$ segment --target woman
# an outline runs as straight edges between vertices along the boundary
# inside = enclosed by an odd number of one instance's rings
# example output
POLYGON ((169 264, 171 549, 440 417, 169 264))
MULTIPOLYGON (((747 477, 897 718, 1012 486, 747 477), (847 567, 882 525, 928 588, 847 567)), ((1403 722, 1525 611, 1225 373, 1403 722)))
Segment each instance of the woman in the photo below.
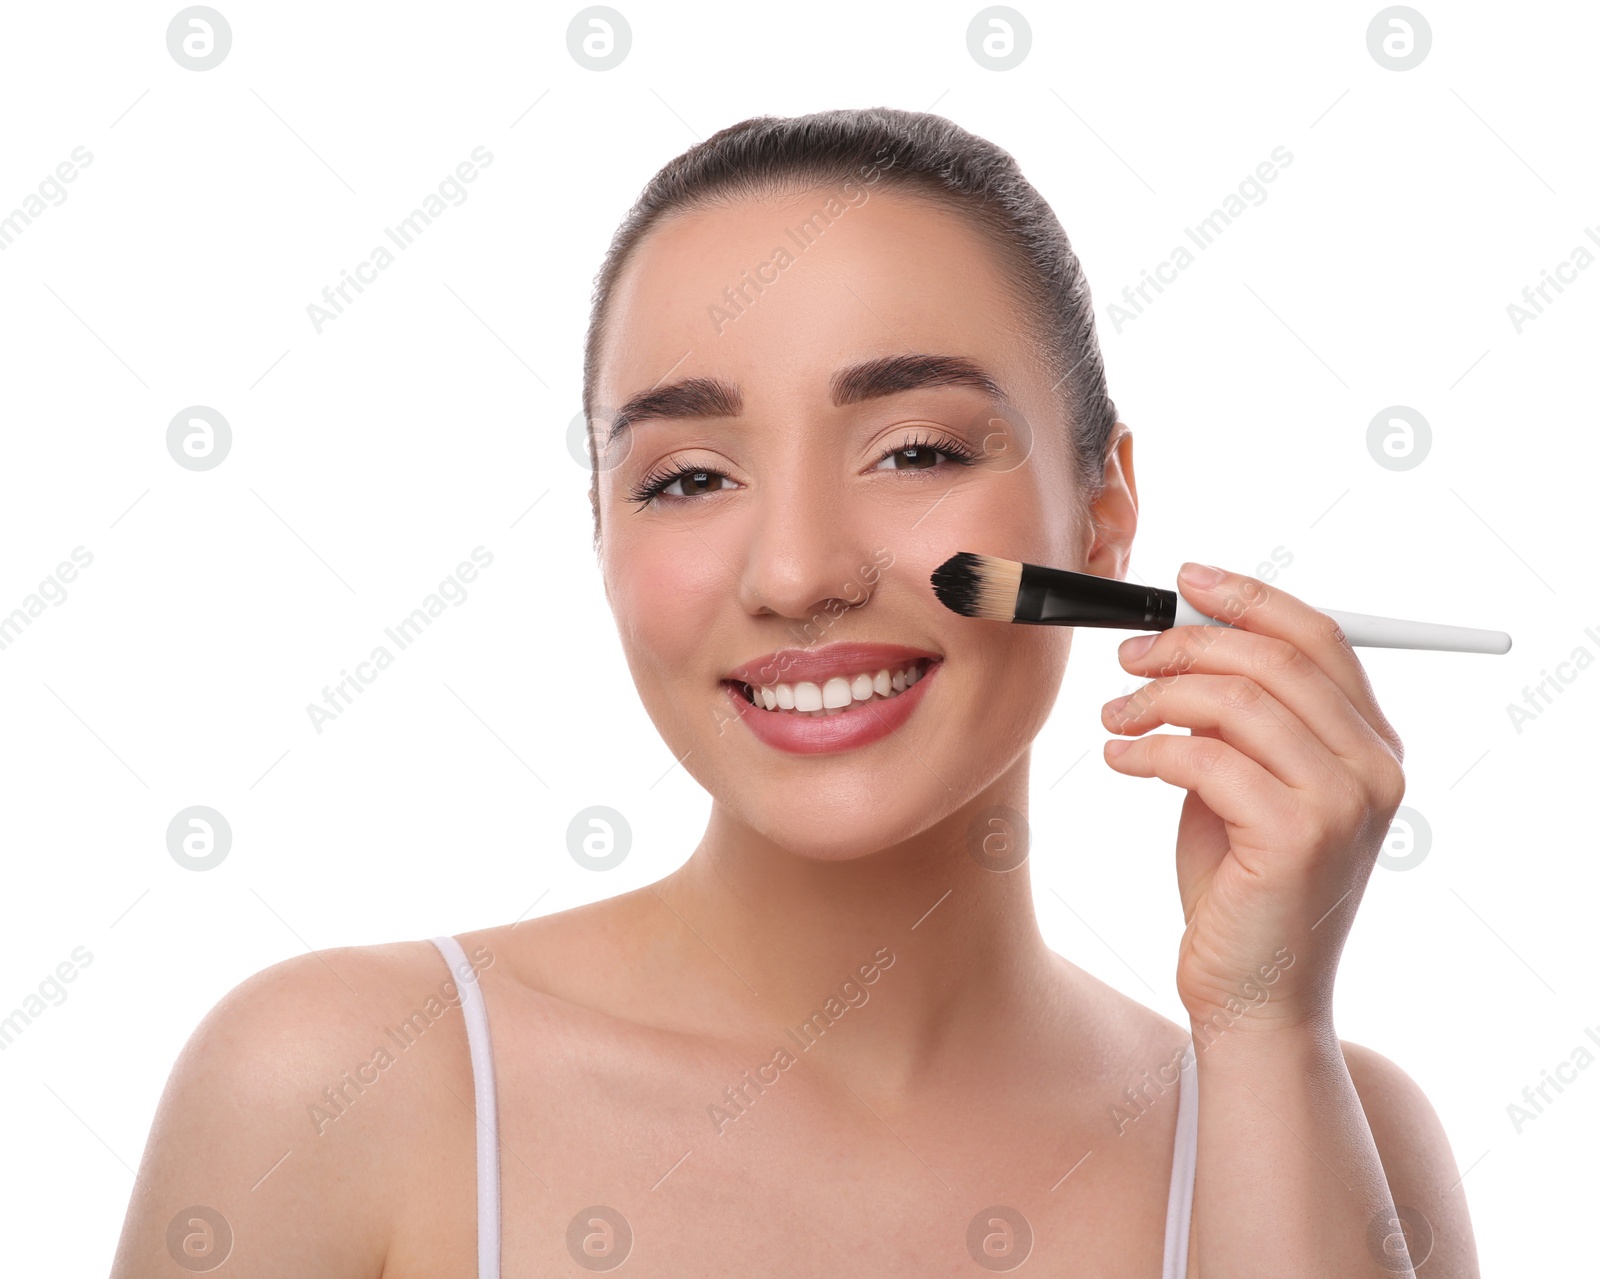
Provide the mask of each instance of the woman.
POLYGON ((1296 598, 1238 574, 1187 566, 1184 596, 1236 624, 1129 638, 1119 658, 1146 685, 1104 708, 1107 766, 1187 790, 1177 840, 1183 1028, 1093 979, 1042 943, 1024 854, 1030 750, 1062 682, 1071 631, 961 618, 936 602, 928 574, 958 549, 1124 577, 1137 521, 1132 441, 1107 394, 1087 284, 1056 218, 1006 153, 937 116, 881 109, 744 121, 691 149, 658 173, 617 234, 598 280, 585 361, 596 551, 635 686, 674 757, 714 798, 707 830, 683 867, 647 888, 567 912, 445 939, 336 950, 286 961, 242 983, 204 1020, 173 1071, 147 1150, 113 1273, 121 1278, 228 1265, 230 1275, 532 1276, 629 1265, 631 1274, 916 1276, 1001 1271, 1104 1276, 1408 1275, 1425 1242, 1428 1277, 1477 1275, 1460 1175, 1428 1099, 1392 1062, 1334 1035, 1330 1003, 1339 954, 1403 786, 1400 743, 1338 629, 1296 598))

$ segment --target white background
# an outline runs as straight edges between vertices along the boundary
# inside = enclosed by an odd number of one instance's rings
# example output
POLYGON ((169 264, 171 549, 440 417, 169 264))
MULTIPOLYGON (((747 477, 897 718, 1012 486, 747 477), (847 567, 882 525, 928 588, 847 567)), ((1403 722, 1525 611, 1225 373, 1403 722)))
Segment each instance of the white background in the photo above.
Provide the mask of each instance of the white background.
MULTIPOLYGON (((185 1037, 220 996, 251 973, 298 952, 464 931, 603 898, 661 877, 695 847, 710 800, 674 762, 636 700, 591 554, 586 470, 568 454, 590 285, 614 226, 651 173, 696 140, 750 115, 878 105, 935 110, 1010 150, 1057 211, 1092 281, 1114 399, 1134 431, 1143 520, 1133 568, 1164 585, 1186 557, 1250 571, 1279 547, 1293 558, 1278 583, 1317 605, 1509 629, 1506 657, 1370 651, 1364 661, 1407 746, 1408 797, 1433 834, 1420 865, 1375 872, 1340 969, 1337 1031, 1403 1065, 1434 1101, 1465 1177, 1484 1274, 1568 1273, 1591 1257, 1600 1068, 1587 1068, 1519 1135, 1506 1111, 1598 1025, 1593 719, 1600 674, 1589 667, 1519 733, 1506 709, 1579 647, 1600 658, 1594 551, 1596 267, 1517 333, 1506 308, 1600 226, 1593 6, 1425 6, 1433 48, 1414 70, 1380 67, 1365 44, 1377 4, 1025 6, 1033 48, 1015 70, 981 68, 966 47, 975 5, 623 5, 634 44, 615 70, 581 68, 565 39, 577 7, 219 4, 234 44, 214 70, 180 68, 164 42, 176 5, 11 6, 0 56, 0 217, 82 145, 94 160, 0 255, 0 614, 18 606, 80 544, 94 561, 0 656, 6 806, 0 1015, 83 945, 93 963, 0 1054, 8 1272, 93 1273, 109 1264, 158 1094, 185 1037), (494 562, 434 626, 319 736, 305 711, 479 544, 494 562), (480 144, 493 165, 320 336, 305 310, 480 144), (1151 307, 1116 333, 1106 308, 1280 145, 1294 162, 1151 307), (623 811, 635 842, 620 868, 595 875, 567 855, 567 822, 591 803, 623 811), (234 444, 222 466, 191 473, 166 453, 167 422, 197 403, 226 416, 234 444), (224 813, 234 841, 221 866, 195 874, 167 854, 168 821, 196 803, 224 813), (1395 403, 1420 411, 1433 431, 1423 464, 1392 472, 1367 453, 1368 422, 1395 403)), ((1111 774, 1099 759, 1099 704, 1131 685, 1112 659, 1120 634, 1081 632, 1053 718, 1035 744, 1032 871, 1044 933, 1063 955, 1183 1024, 1172 976, 1181 919, 1171 856, 1179 792, 1111 774)))

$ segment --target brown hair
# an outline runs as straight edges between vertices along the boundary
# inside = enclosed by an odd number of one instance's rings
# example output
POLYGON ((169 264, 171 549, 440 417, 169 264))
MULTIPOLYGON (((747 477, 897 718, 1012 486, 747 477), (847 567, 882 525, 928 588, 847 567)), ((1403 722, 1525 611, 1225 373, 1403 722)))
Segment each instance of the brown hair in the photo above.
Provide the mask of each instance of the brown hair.
POLYGON ((639 243, 667 216, 763 196, 789 188, 807 189, 853 180, 875 167, 880 185, 923 196, 970 219, 999 248, 1009 285, 1024 301, 1041 354, 1054 378, 1058 406, 1070 428, 1079 481, 1092 499, 1101 489, 1106 451, 1118 415, 1108 391, 1096 333, 1090 288, 1058 217, 1005 150, 938 115, 881 107, 833 110, 793 117, 757 116, 730 126, 677 156, 655 174, 617 228, 595 282, 584 353, 583 407, 588 429, 595 547, 599 546, 598 470, 593 401, 600 347, 615 284, 639 243))

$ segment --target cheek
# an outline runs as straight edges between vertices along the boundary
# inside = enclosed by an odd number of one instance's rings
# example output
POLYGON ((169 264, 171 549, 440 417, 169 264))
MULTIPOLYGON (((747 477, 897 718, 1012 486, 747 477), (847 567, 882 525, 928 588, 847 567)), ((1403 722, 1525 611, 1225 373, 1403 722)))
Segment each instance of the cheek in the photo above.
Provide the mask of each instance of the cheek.
POLYGON ((685 531, 658 531, 648 536, 617 537, 608 551, 605 565, 610 601, 630 666, 641 682, 677 679, 721 659, 736 660, 715 643, 714 623, 737 593, 737 582, 700 539, 685 531))
POLYGON ((1074 633, 1070 628, 1050 626, 1013 626, 1011 630, 1028 632, 1026 650, 1018 655, 1016 663, 1030 675, 1030 695, 1046 707, 1053 703, 1059 691, 1065 672, 1074 633))
POLYGON ((1058 431, 1037 438, 1024 461, 981 477, 985 483, 975 492, 969 509, 959 518, 974 544, 963 549, 984 551, 1032 563, 1070 569, 1081 568, 1086 513, 1083 497, 1066 451, 1071 447, 1058 431))
POLYGON ((996 625, 998 634, 985 654, 982 665, 996 692, 1004 688, 1004 696, 1013 703, 1036 702, 1048 707, 1058 693, 1070 650, 1073 633, 1070 628, 1053 626, 996 625))

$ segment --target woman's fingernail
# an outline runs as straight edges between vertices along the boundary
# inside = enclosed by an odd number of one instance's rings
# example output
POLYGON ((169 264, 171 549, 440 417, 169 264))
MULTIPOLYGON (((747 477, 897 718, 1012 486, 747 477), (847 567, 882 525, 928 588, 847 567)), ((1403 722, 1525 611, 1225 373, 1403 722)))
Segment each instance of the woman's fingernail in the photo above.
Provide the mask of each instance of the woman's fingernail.
POLYGON ((1108 756, 1115 758, 1123 753, 1131 743, 1126 740, 1113 739, 1107 741, 1104 748, 1108 756))
POLYGON ((1151 648, 1158 636, 1152 633, 1133 637, 1123 642, 1119 647, 1119 657, 1124 661, 1134 661, 1144 656, 1151 648))
POLYGON ((1105 714, 1109 716, 1114 716, 1126 706, 1131 699, 1132 694, 1121 696, 1106 703, 1104 709, 1105 714))
POLYGON ((1215 587, 1226 575, 1225 571, 1219 568, 1194 562, 1185 562, 1181 568, 1179 576, 1187 583, 1200 588, 1215 587))

